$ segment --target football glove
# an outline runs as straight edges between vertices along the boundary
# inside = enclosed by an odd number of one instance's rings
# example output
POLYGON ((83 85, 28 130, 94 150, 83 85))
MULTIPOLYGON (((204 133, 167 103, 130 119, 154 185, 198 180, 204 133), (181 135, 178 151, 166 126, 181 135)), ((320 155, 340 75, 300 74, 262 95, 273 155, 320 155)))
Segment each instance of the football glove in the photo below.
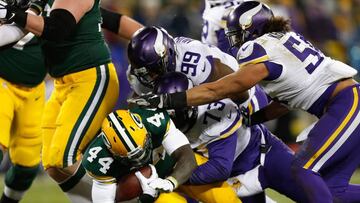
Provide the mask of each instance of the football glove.
POLYGON ((43 12, 46 5, 48 1, 49 0, 32 0, 30 4, 29 8, 33 9, 38 15, 42 13, 43 12))
POLYGON ((1 24, 5 24, 12 23, 12 19, 15 15, 15 13, 17 10, 16 5, 14 4, 7 4, 5 1, 1 0, 0 1, 0 22, 1 24))
POLYGON ((149 185, 149 183, 158 178, 158 175, 155 168, 152 164, 149 164, 151 168, 151 176, 148 178, 144 177, 141 172, 137 171, 136 173, 135 171, 135 175, 138 179, 140 183, 141 187, 143 191, 143 194, 147 194, 155 198, 158 196, 158 190, 157 190, 149 185))
POLYGON ((178 92, 174 93, 170 93, 172 94, 167 93, 158 95, 150 93, 150 94, 141 95, 140 97, 133 98, 127 99, 128 103, 136 104, 137 105, 141 107, 152 108, 169 109, 173 109, 182 108, 187 106, 186 96, 186 92, 178 92))
POLYGON ((240 107, 240 112, 242 116, 243 119, 242 122, 245 126, 250 127, 251 125, 251 115, 249 113, 248 109, 243 106, 240 107))
POLYGON ((160 178, 158 178, 154 180, 149 183, 149 186, 157 190, 163 191, 166 192, 172 192, 176 187, 177 189, 178 184, 177 180, 174 177, 170 176, 164 179, 160 178))

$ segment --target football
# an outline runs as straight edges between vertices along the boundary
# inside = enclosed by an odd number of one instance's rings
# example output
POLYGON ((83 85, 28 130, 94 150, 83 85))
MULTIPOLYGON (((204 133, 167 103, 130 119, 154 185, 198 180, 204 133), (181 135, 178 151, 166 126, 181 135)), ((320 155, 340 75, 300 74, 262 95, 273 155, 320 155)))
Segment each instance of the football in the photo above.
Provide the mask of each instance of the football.
POLYGON ((116 201, 118 202, 130 200, 135 198, 142 194, 142 189, 139 181, 135 175, 135 171, 139 171, 147 178, 151 176, 151 167, 149 166, 145 166, 137 170, 135 170, 124 176, 118 181, 116 192, 116 201))

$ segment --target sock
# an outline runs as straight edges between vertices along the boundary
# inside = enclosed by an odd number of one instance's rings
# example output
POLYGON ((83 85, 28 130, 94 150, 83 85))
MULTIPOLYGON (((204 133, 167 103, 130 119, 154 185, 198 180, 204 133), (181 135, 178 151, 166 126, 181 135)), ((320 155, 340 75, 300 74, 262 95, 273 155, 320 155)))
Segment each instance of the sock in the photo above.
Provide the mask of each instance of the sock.
POLYGON ((65 181, 60 184, 59 183, 60 188, 64 191, 72 203, 90 203, 92 202, 91 197, 92 184, 92 180, 86 173, 85 169, 84 169, 81 164, 78 169, 75 173, 75 174, 65 181))
POLYGON ((314 203, 333 202, 332 195, 328 187, 321 177, 317 174, 314 172, 295 165, 292 165, 292 171, 291 171, 294 177, 296 184, 304 190, 309 203, 314 203))
POLYGON ((22 199, 23 196, 30 187, 37 174, 39 167, 38 165, 34 167, 25 167, 17 165, 13 165, 6 173, 5 178, 5 183, 4 192, 1 199, 0 203, 10 203, 17 202, 22 199))
POLYGON ((3 193, 1 199, 0 198, 0 203, 18 203, 19 201, 20 200, 15 200, 8 197, 3 193))

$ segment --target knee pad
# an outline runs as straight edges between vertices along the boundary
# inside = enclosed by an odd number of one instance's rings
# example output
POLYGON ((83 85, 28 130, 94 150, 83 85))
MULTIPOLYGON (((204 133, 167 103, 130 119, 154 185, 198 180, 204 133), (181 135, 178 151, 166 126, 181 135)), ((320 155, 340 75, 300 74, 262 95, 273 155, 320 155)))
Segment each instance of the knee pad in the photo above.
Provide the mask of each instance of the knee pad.
POLYGON ((6 173, 5 178, 5 182, 6 186, 14 190, 19 191, 24 191, 28 189, 29 189, 39 170, 39 165, 38 165, 34 167, 25 167, 17 165, 13 165, 6 173))

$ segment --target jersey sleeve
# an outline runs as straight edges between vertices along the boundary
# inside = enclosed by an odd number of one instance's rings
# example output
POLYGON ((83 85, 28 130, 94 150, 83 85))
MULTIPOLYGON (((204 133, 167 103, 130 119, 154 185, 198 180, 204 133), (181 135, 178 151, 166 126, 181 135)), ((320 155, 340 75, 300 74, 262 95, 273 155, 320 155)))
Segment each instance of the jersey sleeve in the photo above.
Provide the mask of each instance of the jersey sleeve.
POLYGON ((254 41, 248 41, 242 45, 238 51, 237 57, 238 63, 240 66, 240 67, 244 66, 248 64, 253 64, 262 63, 269 60, 269 57, 266 51, 263 46, 262 46, 258 43, 254 41))
POLYGON ((102 139, 100 134, 89 146, 83 155, 82 164, 86 170, 89 175, 93 177, 96 181, 103 182, 110 182, 115 181, 119 177, 129 172, 128 168, 120 164, 120 162, 115 159, 107 148, 102 139))
POLYGON ((273 61, 271 59, 263 45, 257 42, 253 41, 249 41, 242 45, 239 50, 237 56, 238 62, 240 67, 242 67, 249 64, 253 64, 264 63, 269 72, 269 76, 264 80, 274 80, 280 77, 281 74, 283 70, 283 66, 280 64, 276 63, 273 61))
POLYGON ((166 152, 170 155, 177 149, 184 145, 189 144, 189 142, 186 136, 178 129, 176 127, 172 120, 169 120, 168 128, 165 136, 163 140, 162 144, 166 152))
POLYGON ((226 65, 232 69, 233 71, 237 71, 238 69, 238 64, 235 58, 232 56, 224 52, 223 52, 218 48, 214 46, 209 45, 209 53, 211 54, 213 58, 220 60, 221 63, 226 65))
POLYGON ((242 121, 237 105, 229 99, 224 99, 226 100, 221 100, 217 102, 209 104, 206 112, 203 119, 203 125, 206 125, 203 132, 201 136, 200 135, 201 140, 207 141, 208 144, 215 141, 226 138, 232 134, 241 127, 242 121))

